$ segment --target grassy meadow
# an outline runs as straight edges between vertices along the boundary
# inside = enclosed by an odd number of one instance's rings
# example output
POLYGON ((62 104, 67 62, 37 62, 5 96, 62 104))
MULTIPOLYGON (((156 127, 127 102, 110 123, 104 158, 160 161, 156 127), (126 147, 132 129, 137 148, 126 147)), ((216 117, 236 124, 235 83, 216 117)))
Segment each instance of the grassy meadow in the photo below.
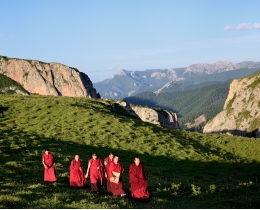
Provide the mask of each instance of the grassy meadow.
POLYGON ((235 137, 223 134, 217 135, 208 135, 179 130, 173 130, 143 122, 136 118, 128 116, 118 107, 113 110, 104 105, 104 101, 84 98, 58 97, 33 95, 29 96, 11 95, 0 95, 0 106, 9 108, 0 117, 0 208, 260 208, 260 140, 251 138, 235 137), (75 154, 79 154, 86 170, 88 160, 95 151, 103 160, 111 150, 118 155, 125 169, 123 178, 125 190, 128 194, 127 198, 114 197, 105 194, 104 186, 100 195, 91 194, 89 181, 84 189, 71 189, 69 185, 69 164, 75 154), (128 169, 135 155, 139 156, 149 177, 149 191, 151 198, 149 202, 141 202, 132 200, 130 196, 130 187, 128 183, 128 169), (41 162, 41 157, 47 146, 56 157, 58 182, 46 185, 43 181, 43 166, 41 162))

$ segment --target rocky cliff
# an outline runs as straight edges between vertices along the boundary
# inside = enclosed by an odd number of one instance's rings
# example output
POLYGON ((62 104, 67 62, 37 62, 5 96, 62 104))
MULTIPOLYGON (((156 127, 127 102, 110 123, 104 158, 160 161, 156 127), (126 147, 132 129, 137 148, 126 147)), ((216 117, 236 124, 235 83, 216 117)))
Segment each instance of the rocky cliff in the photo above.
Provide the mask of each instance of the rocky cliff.
POLYGON ((260 137, 260 73, 252 76, 237 80, 233 80, 230 86, 229 93, 224 106, 223 110, 215 117, 205 125, 203 132, 206 133, 222 132, 227 133, 227 132, 236 135, 245 136, 260 137))
POLYGON ((57 63, 46 63, 34 60, 24 60, 0 56, 0 73, 5 75, 22 85, 24 89, 31 93, 37 93, 41 95, 67 96, 78 97, 100 98, 91 81, 87 75, 81 72, 74 68, 69 67, 65 65, 57 63))
POLYGON ((130 105, 124 101, 117 101, 118 104, 131 115, 140 118, 142 121, 147 122, 154 124, 160 125, 164 127, 175 128, 179 128, 178 123, 178 119, 176 113, 169 111, 159 110, 151 109, 153 108, 142 107, 130 105))

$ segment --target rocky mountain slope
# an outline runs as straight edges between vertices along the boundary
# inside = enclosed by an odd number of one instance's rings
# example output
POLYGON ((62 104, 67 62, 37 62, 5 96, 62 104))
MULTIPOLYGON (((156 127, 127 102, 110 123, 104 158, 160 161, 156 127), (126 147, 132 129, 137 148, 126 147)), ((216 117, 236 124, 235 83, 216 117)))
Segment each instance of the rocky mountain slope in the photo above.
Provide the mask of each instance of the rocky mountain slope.
POLYGON ((176 113, 170 111, 158 110, 147 107, 145 107, 130 105, 127 102, 123 101, 118 101, 117 103, 125 110, 131 115, 137 117, 142 120, 142 121, 147 122, 165 127, 173 128, 174 129, 179 128, 178 124, 178 120, 177 115, 176 113))
POLYGON ((234 80, 230 85, 229 93, 224 106, 223 110, 218 114, 210 121, 205 125, 203 132, 206 133, 211 133, 228 132, 234 135, 260 137, 260 73, 241 79, 234 80))
POLYGON ((221 82, 226 81, 232 79, 243 77, 251 74, 256 71, 257 68, 260 68, 260 62, 255 62, 249 61, 238 63, 233 63, 226 61, 219 61, 212 64, 195 64, 190 66, 186 68, 181 68, 173 69, 175 68, 165 69, 157 69, 142 71, 129 71, 121 69, 111 78, 94 84, 100 94, 102 98, 121 99, 125 97, 129 97, 142 92, 149 91, 158 93, 159 92, 164 92, 163 89, 165 89, 168 93, 169 87, 174 83, 179 85, 190 86, 183 89, 194 89, 189 85, 195 85, 207 82, 221 82))
POLYGON ((92 98, 100 98, 100 96, 97 92, 88 76, 74 68, 62 64, 56 63, 46 63, 35 60, 25 60, 12 58, 8 58, 4 56, 0 56, 0 73, 3 74, 17 82, 21 84, 25 90, 31 93, 36 93, 42 95, 67 96, 78 97, 82 96, 92 98))

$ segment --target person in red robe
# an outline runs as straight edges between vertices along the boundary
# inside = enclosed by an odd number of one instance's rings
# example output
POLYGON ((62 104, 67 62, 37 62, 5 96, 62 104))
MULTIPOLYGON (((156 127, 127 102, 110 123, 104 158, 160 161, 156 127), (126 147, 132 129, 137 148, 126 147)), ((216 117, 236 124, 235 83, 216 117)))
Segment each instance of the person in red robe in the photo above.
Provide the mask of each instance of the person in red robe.
POLYGON ((130 165, 129 172, 129 182, 131 186, 131 195, 133 199, 148 200, 149 198, 149 194, 147 190, 148 181, 148 177, 145 172, 143 165, 140 163, 140 159, 137 157, 135 157, 134 162, 134 163, 130 165))
POLYGON ((106 182, 107 191, 110 195, 112 193, 111 190, 111 186, 109 178, 108 179, 109 167, 110 164, 113 160, 114 154, 111 152, 108 157, 104 159, 105 172, 106 182))
POLYGON ((126 194, 123 187, 122 175, 124 171, 124 169, 122 165, 119 161, 119 157, 115 155, 112 162, 110 163, 109 168, 108 178, 110 181, 110 183, 112 195, 116 196, 120 196, 122 197, 126 195, 126 194))
POLYGON ((96 153, 94 153, 93 152, 92 157, 89 161, 87 171, 85 177, 86 178, 88 178, 89 173, 90 174, 91 192, 94 193, 98 194, 102 184, 103 184, 104 172, 104 167, 102 162, 100 158, 97 157, 96 153))
POLYGON ((45 149, 45 153, 42 156, 42 161, 44 168, 44 182, 50 183, 48 182, 53 182, 57 181, 57 179, 55 170, 56 166, 55 165, 55 159, 52 153, 50 153, 49 149, 45 149))
POLYGON ((73 187, 82 188, 86 182, 86 180, 84 176, 84 170, 83 165, 79 158, 79 155, 75 155, 74 159, 71 161, 70 166, 70 186, 73 187))

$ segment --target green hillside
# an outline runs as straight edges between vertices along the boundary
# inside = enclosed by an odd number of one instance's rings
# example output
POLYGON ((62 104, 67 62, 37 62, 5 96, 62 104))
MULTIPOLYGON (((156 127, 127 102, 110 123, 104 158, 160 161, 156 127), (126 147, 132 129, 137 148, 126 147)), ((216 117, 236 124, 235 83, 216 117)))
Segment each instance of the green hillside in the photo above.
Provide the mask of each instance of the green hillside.
MULTIPOLYGON (((185 124, 189 122, 193 123, 195 119, 202 115, 205 115, 206 119, 209 120, 213 118, 217 113, 221 111, 224 105, 229 90, 229 86, 230 82, 224 82, 210 85, 199 88, 189 90, 172 92, 167 92, 163 93, 155 94, 151 92, 146 92, 138 94, 134 96, 125 98, 125 101, 132 104, 153 107, 158 107, 176 112, 179 118, 179 124, 181 128, 188 128, 185 124)), ((202 127, 205 123, 199 125, 190 129, 195 130, 202 131, 202 127)))
POLYGON ((209 135, 179 130, 173 130, 143 122, 127 115, 118 107, 115 111, 104 105, 102 100, 96 100, 85 98, 76 98, 33 95, 29 96, 13 95, 0 95, 0 106, 8 108, 0 117, 0 208, 124 208, 253 208, 260 208, 260 181, 260 140, 224 135, 209 135), (88 179, 86 189, 70 189, 69 184, 69 164, 75 154, 79 154, 86 169, 87 162, 93 152, 97 152, 102 159, 106 157, 111 150, 118 154, 125 169, 125 175, 123 176, 124 186, 129 196, 128 169, 135 155, 139 155, 146 169, 149 179, 149 191, 152 199, 146 203, 134 201, 129 197, 124 198, 112 197, 104 194, 104 187, 100 195, 90 194, 90 184, 88 179), (56 157, 58 182, 47 186, 43 182, 43 167, 41 161, 41 156, 47 146, 56 157))
MULTIPOLYGON (((16 89, 28 94, 28 92, 23 88, 21 84, 20 84, 8 77, 2 74, 0 74, 0 93, 1 95, 1 91, 7 87, 13 86, 17 88, 16 89)), ((15 91, 9 90, 10 91, 6 91, 5 94, 11 94, 15 93, 15 91)))

